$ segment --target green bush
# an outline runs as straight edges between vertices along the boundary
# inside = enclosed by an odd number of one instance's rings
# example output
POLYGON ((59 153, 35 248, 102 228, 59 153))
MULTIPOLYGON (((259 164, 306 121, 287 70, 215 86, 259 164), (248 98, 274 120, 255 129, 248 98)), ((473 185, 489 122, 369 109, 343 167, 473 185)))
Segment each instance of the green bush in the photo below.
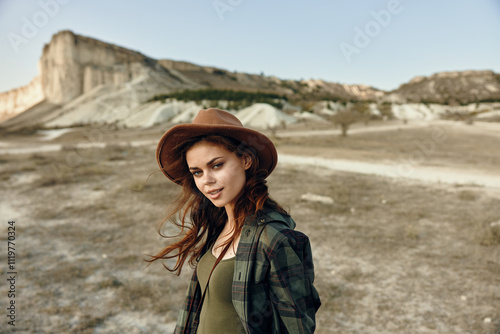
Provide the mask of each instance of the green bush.
POLYGON ((164 101, 169 98, 185 101, 194 101, 198 103, 204 100, 215 101, 225 100, 229 102, 229 108, 239 109, 237 107, 244 107, 258 102, 267 103, 279 108, 283 107, 280 101, 288 99, 285 95, 281 96, 277 94, 258 92, 250 92, 230 90, 212 89, 202 89, 198 90, 186 90, 165 94, 156 95, 147 102, 158 101, 166 102, 164 101))

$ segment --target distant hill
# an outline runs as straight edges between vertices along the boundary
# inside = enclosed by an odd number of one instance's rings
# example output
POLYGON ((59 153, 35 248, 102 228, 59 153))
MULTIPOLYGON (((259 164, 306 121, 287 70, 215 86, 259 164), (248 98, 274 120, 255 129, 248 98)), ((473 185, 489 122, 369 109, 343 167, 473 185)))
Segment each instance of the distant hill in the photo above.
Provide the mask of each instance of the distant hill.
POLYGON ((161 65, 170 70, 174 70, 182 73, 184 77, 206 88, 227 89, 256 92, 263 92, 281 95, 287 95, 291 101, 306 100, 320 100, 325 99, 337 101, 375 100, 383 96, 385 92, 366 85, 348 85, 323 81, 324 80, 282 80, 276 77, 238 72, 231 72, 226 70, 213 67, 208 67, 200 66, 189 63, 163 59, 158 61, 161 65))
POLYGON ((500 75, 490 71, 445 72, 426 77, 418 77, 388 93, 366 85, 350 85, 317 80, 282 80, 277 77, 228 71, 224 69, 165 59, 157 60, 135 51, 91 38, 78 35, 70 31, 59 31, 44 48, 39 63, 40 74, 27 85, 0 94, 0 127, 10 129, 46 126, 71 126, 96 123, 139 124, 150 124, 140 119, 140 113, 158 115, 152 119, 166 121, 167 110, 183 110, 197 107, 186 104, 172 104, 167 108, 156 104, 154 108, 145 106, 145 102, 156 96, 189 90, 211 89, 216 91, 229 90, 267 94, 285 97, 290 104, 312 105, 323 100, 342 102, 369 101, 374 102, 387 101, 399 103, 418 102, 456 105, 477 102, 500 101, 500 75))
POLYGON ((452 105, 465 105, 471 103, 500 102, 500 74, 497 74, 492 71, 465 71, 461 72, 441 72, 428 77, 415 77, 410 82, 403 84, 397 89, 387 94, 384 99, 390 101, 407 103, 410 102, 432 103, 452 105))

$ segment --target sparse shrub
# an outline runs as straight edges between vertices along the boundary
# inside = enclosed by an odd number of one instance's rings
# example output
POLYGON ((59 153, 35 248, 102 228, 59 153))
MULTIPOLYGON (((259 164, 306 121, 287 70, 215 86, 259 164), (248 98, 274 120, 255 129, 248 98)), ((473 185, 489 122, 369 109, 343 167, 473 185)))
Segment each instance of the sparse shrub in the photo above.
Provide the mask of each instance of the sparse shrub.
POLYGON ((459 193, 459 198, 462 200, 469 201, 473 201, 477 199, 477 197, 475 193, 470 191, 464 190, 459 193))
POLYGON ((59 183, 66 183, 62 181, 64 180, 68 180, 68 178, 59 180, 57 177, 53 176, 47 176, 49 177, 42 178, 39 180, 38 185, 40 187, 48 187, 53 186, 59 183))
POLYGON ((341 136, 346 137, 349 129, 351 125, 357 122, 362 121, 366 121, 367 117, 367 108, 366 104, 356 104, 345 108, 344 110, 339 110, 332 118, 333 124, 341 126, 341 136))
POLYGON ((106 156, 108 161, 124 160, 128 153, 131 148, 130 146, 126 146, 113 144, 109 144, 102 150, 102 154, 106 156))
POLYGON ((83 317, 72 330, 73 333, 95 333, 95 328, 102 324, 110 315, 110 314, 95 316, 89 314, 85 314, 83 317))
MULTIPOLYGON (((68 152, 75 151, 76 149, 76 145, 72 144, 63 144, 61 148, 61 152, 68 152)), ((36 154, 35 152, 34 157, 36 154)))
POLYGON ((377 106, 377 107, 380 112, 383 119, 394 119, 394 115, 392 111, 392 104, 389 102, 385 101, 377 106))
POLYGON ((420 238, 418 229, 412 224, 411 224, 406 227, 405 236, 405 238, 411 240, 417 240, 420 238))
POLYGON ((475 225, 475 234, 478 241, 480 245, 487 246, 494 246, 500 244, 500 219, 486 219, 481 221, 477 221, 475 225))
POLYGON ((361 269, 357 268, 354 268, 343 274, 344 279, 348 282, 359 282, 363 277, 363 273, 361 269))
POLYGON ((473 113, 465 115, 464 119, 464 123, 468 125, 473 125, 474 123, 474 114, 473 113))
POLYGON ((143 190, 146 186, 146 184, 144 180, 142 179, 137 179, 139 180, 134 180, 129 183, 128 188, 130 190, 138 192, 143 190))
POLYGON ((118 278, 114 277, 108 277, 108 278, 100 282, 99 283, 98 285, 100 289, 113 288, 117 288, 123 286, 123 284, 118 278))

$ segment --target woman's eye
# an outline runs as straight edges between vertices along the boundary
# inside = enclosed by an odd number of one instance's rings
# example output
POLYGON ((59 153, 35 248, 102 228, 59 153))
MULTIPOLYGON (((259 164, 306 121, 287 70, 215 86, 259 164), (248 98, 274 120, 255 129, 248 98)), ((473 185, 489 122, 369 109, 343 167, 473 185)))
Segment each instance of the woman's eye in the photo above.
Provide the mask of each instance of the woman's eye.
POLYGON ((201 175, 201 171, 196 171, 192 172, 193 177, 194 176, 198 176, 201 175))
POLYGON ((213 168, 216 169, 222 167, 223 163, 221 163, 214 165, 213 168))

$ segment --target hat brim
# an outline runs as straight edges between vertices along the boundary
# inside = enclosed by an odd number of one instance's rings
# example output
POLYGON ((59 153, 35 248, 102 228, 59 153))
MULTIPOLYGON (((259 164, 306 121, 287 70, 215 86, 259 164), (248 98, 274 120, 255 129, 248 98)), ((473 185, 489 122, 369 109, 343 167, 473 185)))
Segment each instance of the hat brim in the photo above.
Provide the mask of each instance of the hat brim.
POLYGON ((276 166, 278 157, 276 149, 272 141, 265 135, 257 131, 243 127, 228 125, 219 125, 195 124, 190 123, 177 125, 168 130, 162 137, 159 142, 156 151, 156 155, 158 163, 162 171, 169 179, 180 185, 183 177, 185 177, 185 173, 169 167, 179 158, 172 149, 177 147, 191 138, 206 135, 220 135, 229 137, 235 139, 249 147, 254 149, 259 159, 259 168, 267 170, 269 176, 276 166))

